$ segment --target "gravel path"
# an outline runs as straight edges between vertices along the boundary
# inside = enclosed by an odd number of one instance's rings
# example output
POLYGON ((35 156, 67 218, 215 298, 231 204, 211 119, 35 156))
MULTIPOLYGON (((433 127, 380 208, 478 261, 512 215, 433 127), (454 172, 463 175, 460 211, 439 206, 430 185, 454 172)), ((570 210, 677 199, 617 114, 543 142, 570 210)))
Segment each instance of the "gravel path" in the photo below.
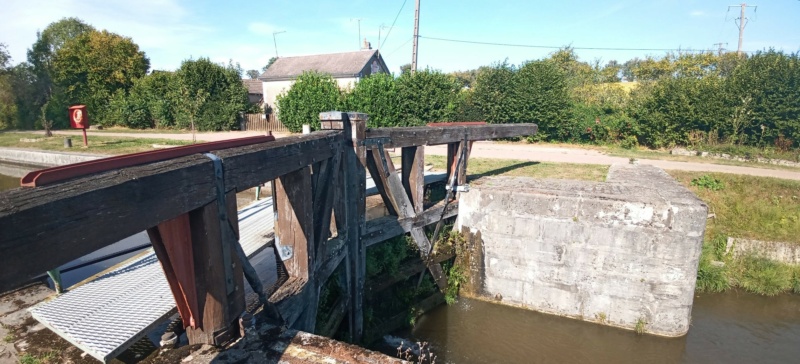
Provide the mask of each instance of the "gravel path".
MULTIPOLYGON (((630 159, 623 157, 618 157, 606 155, 596 150, 531 144, 496 143, 489 141, 475 143, 471 156, 482 158, 517 159, 517 160, 568 163, 593 164, 609 165, 616 163, 628 163, 630 159)), ((766 177, 772 177, 785 179, 800 180, 800 172, 786 170, 692 162, 646 159, 638 159, 638 163, 653 165, 666 170, 674 170, 730 173, 766 177)), ((88 136, 105 136, 170 139, 179 140, 191 140, 193 136, 189 133, 135 133, 113 132, 98 132, 88 131, 88 136)), ((260 135, 264 135, 263 132, 249 131, 251 132, 234 131, 224 132, 197 133, 197 140, 204 141, 215 141, 260 135)), ((426 154, 433 155, 446 155, 446 146, 440 145, 426 147, 426 154)), ((80 135, 80 131, 57 131, 56 134, 80 135)), ((275 134, 276 137, 282 137, 289 134, 275 134)))

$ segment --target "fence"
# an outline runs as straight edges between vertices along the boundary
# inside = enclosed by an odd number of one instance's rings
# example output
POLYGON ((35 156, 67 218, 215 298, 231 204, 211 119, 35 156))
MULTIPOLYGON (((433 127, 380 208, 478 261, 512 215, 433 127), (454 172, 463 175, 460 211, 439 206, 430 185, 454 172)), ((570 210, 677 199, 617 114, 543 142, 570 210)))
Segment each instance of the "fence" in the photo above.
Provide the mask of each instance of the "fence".
POLYGON ((262 114, 244 114, 244 118, 242 122, 242 131, 268 131, 289 133, 291 131, 286 127, 276 118, 274 112, 268 115, 262 114))

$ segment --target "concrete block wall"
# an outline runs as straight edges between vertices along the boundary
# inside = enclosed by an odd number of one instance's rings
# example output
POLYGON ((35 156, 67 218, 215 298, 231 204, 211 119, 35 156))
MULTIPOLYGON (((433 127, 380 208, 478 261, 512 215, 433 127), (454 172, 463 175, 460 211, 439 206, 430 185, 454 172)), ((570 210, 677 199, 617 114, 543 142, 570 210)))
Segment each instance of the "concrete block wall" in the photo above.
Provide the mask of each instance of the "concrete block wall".
POLYGON ((685 335, 689 328, 696 277, 707 215, 707 205, 657 167, 638 165, 613 165, 605 182, 550 180, 515 177, 484 177, 471 184, 471 191, 460 196, 457 228, 472 233, 468 245, 470 280, 465 291, 468 295, 543 312, 632 329, 643 322, 646 333, 673 337, 685 335))

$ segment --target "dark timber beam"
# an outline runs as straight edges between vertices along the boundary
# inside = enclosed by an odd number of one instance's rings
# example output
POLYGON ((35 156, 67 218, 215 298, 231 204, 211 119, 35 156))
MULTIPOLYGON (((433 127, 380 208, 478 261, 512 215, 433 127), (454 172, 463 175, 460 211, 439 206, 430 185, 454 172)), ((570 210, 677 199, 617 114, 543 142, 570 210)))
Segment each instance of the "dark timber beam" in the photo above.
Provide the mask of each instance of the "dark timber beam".
MULTIPOLYGON (((0 273, 0 292, 7 291, 49 270, 163 222, 206 205, 216 199, 213 164, 210 159, 202 155, 194 155, 170 160, 126 168, 78 178, 65 182, 43 187, 16 189, 0 193, 0 273)), ((342 147, 342 135, 341 131, 323 131, 307 135, 282 138, 272 142, 213 152, 224 160, 225 189, 243 190, 330 157, 342 147)))
POLYGON ((367 221, 365 233, 362 237, 366 246, 370 246, 375 244, 405 233, 410 232, 412 228, 420 228, 437 222, 441 217, 445 219, 456 216, 458 212, 458 201, 449 203, 443 216, 441 211, 445 208, 443 202, 436 205, 411 218, 401 218, 399 219, 395 216, 387 216, 367 221))
POLYGON ((524 136, 536 134, 538 128, 536 124, 487 124, 487 125, 430 127, 426 126, 420 127, 374 128, 366 130, 366 142, 377 139, 381 140, 385 148, 391 148, 445 144, 464 141, 465 136, 468 141, 483 140, 524 136))

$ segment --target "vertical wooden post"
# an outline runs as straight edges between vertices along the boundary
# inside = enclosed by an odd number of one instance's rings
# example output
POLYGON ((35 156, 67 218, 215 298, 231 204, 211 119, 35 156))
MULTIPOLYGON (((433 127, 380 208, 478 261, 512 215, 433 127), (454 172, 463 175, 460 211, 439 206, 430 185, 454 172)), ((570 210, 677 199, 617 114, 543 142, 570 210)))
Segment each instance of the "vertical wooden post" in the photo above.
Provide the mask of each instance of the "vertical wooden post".
POLYGON ((275 222, 276 245, 285 250, 283 262, 289 277, 290 282, 285 283, 299 287, 304 287, 308 292, 306 307, 298 321, 293 325, 296 329, 313 332, 315 325, 319 289, 315 283, 314 278, 315 255, 316 249, 315 245, 313 200, 311 167, 307 166, 282 176, 275 180, 275 189, 274 202, 277 209, 278 218, 275 222))
POLYGON ((274 202, 277 208, 279 219, 275 221, 275 228, 276 240, 283 247, 291 248, 291 258, 284 260, 284 264, 290 277, 301 278, 309 281, 314 272, 308 267, 313 267, 314 253, 313 245, 314 241, 314 225, 313 216, 311 167, 306 167, 282 176, 275 180, 276 197, 274 195, 274 202))
POLYGON ((233 233, 238 236, 238 223, 235 194, 231 192, 226 195, 226 206, 229 226, 224 226, 220 220, 220 209, 216 201, 147 230, 163 268, 185 326, 190 344, 205 344, 220 345, 236 337, 239 331, 238 318, 245 308, 242 263, 237 256, 234 240, 228 245, 233 285, 230 292, 226 280, 223 246, 223 229, 233 228, 233 233))
POLYGON ((358 113, 328 112, 320 114, 322 129, 343 130, 345 138, 341 174, 343 185, 342 201, 337 205, 337 209, 344 210, 336 212, 337 229, 340 235, 344 234, 347 242, 348 254, 346 261, 348 268, 348 294, 350 303, 349 322, 351 340, 355 342, 360 341, 363 334, 363 299, 365 279, 366 249, 361 236, 365 228, 365 212, 366 148, 363 143, 366 129, 367 114, 358 113))
POLYGON ((402 184, 417 214, 423 212, 424 188, 425 184, 424 179, 424 146, 402 147, 402 184))

